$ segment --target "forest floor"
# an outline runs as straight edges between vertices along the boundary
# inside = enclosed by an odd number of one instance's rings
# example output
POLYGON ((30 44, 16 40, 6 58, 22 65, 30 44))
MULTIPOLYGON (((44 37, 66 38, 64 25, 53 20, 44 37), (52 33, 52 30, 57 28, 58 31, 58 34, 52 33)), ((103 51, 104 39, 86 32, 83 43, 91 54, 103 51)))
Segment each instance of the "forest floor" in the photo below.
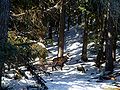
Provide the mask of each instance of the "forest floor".
MULTIPOLYGON (((94 65, 93 59, 94 59, 96 55, 95 54, 90 52, 89 49, 90 48, 92 48, 92 45, 95 43, 90 43, 88 46, 88 56, 89 61, 87 62, 82 62, 80 59, 82 48, 82 36, 83 29, 82 31, 79 27, 75 26, 76 27, 71 27, 70 31, 66 31, 65 34, 65 54, 68 53, 70 54, 70 56, 69 60, 63 68, 63 70, 53 71, 49 70, 52 74, 49 76, 42 75, 42 78, 47 82, 45 83, 48 87, 48 90, 115 90, 113 89, 103 89, 110 86, 111 86, 115 83, 119 84, 120 83, 120 79, 119 75, 115 80, 105 80, 99 81, 97 77, 100 75, 99 71, 94 65), (81 71, 77 71, 77 66, 79 66, 81 65, 85 68, 86 72, 84 73, 81 71)), ((26 89, 21 89, 27 86, 31 84, 35 84, 34 80, 20 79, 22 80, 13 80, 5 78, 3 78, 4 80, 4 84, 9 84, 13 89, 11 90, 28 90, 26 89)), ((49 52, 48 59, 56 56, 57 54, 57 44, 56 42, 52 44, 54 45, 49 45, 48 44, 47 49, 52 52, 50 54, 49 52)), ((55 41, 57 41, 57 38, 55 38, 55 41)), ((30 90, 34 90, 36 89, 32 89, 30 90)), ((118 90, 120 90, 119 88, 118 90)))
MULTIPOLYGON (((82 48, 82 39, 83 29, 82 31, 79 27, 75 26, 70 29, 70 31, 66 31, 65 34, 65 53, 70 53, 70 58, 68 62, 64 67, 62 71, 61 70, 55 71, 52 72, 52 75, 43 78, 47 81, 46 85, 48 86, 49 90, 104 90, 106 88, 110 88, 108 87, 113 86, 114 83, 119 83, 120 79, 118 76, 116 80, 105 80, 99 81, 97 77, 101 74, 100 73, 98 69, 94 66, 95 62, 94 64, 93 60, 95 57, 96 56, 95 53, 91 53, 89 49, 93 47, 91 46, 95 43, 90 43, 88 46, 88 60, 90 60, 86 63, 87 62, 82 62, 80 59, 82 48), (81 65, 85 68, 86 72, 84 73, 80 72, 82 71, 77 71, 77 66, 79 66, 81 65)), ((52 53, 54 55, 48 55, 50 56, 54 57, 53 56, 57 55, 57 47, 55 47, 56 43, 55 43, 53 47, 51 46, 48 47, 48 48, 52 53)), ((110 90, 112 89, 107 89, 110 90)), ((120 90, 120 88, 118 89, 120 90)))

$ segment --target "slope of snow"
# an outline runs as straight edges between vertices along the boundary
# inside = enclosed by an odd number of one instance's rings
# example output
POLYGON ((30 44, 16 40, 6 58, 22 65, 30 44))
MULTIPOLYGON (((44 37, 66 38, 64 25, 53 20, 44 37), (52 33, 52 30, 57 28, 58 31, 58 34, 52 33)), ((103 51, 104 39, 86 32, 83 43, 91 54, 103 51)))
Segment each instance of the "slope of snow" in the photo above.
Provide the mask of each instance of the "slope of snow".
POLYGON ((52 75, 49 77, 45 77, 43 78, 47 81, 46 85, 48 86, 49 90, 102 90, 101 86, 103 85, 102 83, 98 83, 93 81, 88 81, 91 80, 92 76, 89 74, 90 73, 86 71, 86 73, 82 73, 82 72, 76 70, 76 69, 75 67, 79 64, 74 64, 76 65, 69 65, 65 66, 63 71, 54 71, 52 75))
MULTIPOLYGON (((51 71, 52 74, 49 76, 42 76, 47 83, 45 84, 48 86, 48 90, 103 90, 103 89, 105 86, 110 84, 116 81, 95 82, 98 80, 96 79, 92 79, 95 77, 98 75, 99 75, 99 73, 97 69, 94 65, 94 62, 89 62, 85 63, 80 60, 82 48, 82 38, 83 30, 82 30, 77 26, 73 27, 71 27, 70 31, 66 31, 65 34, 65 54, 69 52, 70 54, 70 58, 69 60, 63 68, 62 72, 61 70, 55 71, 51 71), (86 73, 82 73, 81 71, 77 71, 76 67, 81 65, 83 65, 86 71, 86 73), (79 60, 79 64, 78 62, 79 60)), ((31 79, 29 80, 23 79, 18 81, 16 80, 12 80, 4 78, 3 79, 5 80, 4 84, 8 84, 12 87, 13 85, 13 89, 11 90, 27 90, 26 86, 29 85, 34 85, 36 84, 33 79, 32 81, 31 79)), ((56 42, 52 44, 54 45, 50 45, 46 48, 53 54, 49 54, 48 58, 57 56, 57 44, 56 42)), ((89 59, 94 59, 92 58, 96 56, 90 53, 88 53, 89 59)), ((88 49, 89 48, 95 43, 92 43, 88 45, 88 49)), ((36 89, 30 89, 33 90, 38 90, 36 89)))
MULTIPOLYGON (((73 27, 69 30, 71 31, 66 31, 65 34, 65 53, 70 53, 70 58, 69 62, 65 65, 63 69, 65 70, 60 71, 60 70, 52 72, 52 75, 48 77, 44 77, 44 79, 47 81, 46 85, 48 86, 49 90, 103 90, 102 87, 105 83, 99 83, 95 81, 97 80, 90 79, 97 75, 98 71, 97 70, 93 65, 94 64, 93 62, 89 62, 84 64, 84 62, 82 63, 83 62, 80 59, 81 55, 82 45, 82 32, 83 32, 79 27, 76 29, 80 29, 78 30, 75 29, 77 28, 73 27), (80 65, 80 64, 83 64, 83 67, 85 67, 86 71, 86 73, 83 73, 79 71, 77 71, 76 67, 80 65), (77 61, 80 61, 81 61, 81 63, 77 63, 77 61)), ((54 54, 54 50, 57 50, 57 47, 52 46, 54 47, 50 49, 54 54)), ((94 44, 92 43, 88 45, 90 46, 89 47, 94 44)))

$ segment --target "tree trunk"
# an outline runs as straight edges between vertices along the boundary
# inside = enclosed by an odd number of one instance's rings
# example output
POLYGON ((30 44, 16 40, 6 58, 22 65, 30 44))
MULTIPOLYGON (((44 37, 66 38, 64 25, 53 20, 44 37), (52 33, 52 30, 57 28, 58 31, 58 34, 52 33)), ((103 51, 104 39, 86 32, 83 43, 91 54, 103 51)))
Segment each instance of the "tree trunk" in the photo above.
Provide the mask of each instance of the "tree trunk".
POLYGON ((67 30, 69 31, 71 19, 71 13, 70 6, 71 0, 70 1, 68 4, 68 21, 67 19, 68 24, 67 28, 69 28, 67 30))
POLYGON ((78 24, 79 26, 82 22, 82 12, 80 10, 78 17, 78 24))
POLYGON ((87 13, 85 11, 85 26, 83 38, 83 42, 82 53, 81 59, 86 62, 88 61, 87 54, 87 50, 88 38, 88 22, 87 13))
POLYGON ((4 52, 5 54, 5 52, 4 48, 6 47, 4 47, 7 41, 8 33, 8 25, 9 21, 8 23, 9 19, 10 5, 10 1, 8 0, 0 0, 0 52, 3 52, 3 55, 0 55, 0 90, 2 90, 1 82, 2 80, 2 71, 5 59, 4 52))
POLYGON ((106 49, 106 60, 105 71, 113 72, 113 67, 114 69, 113 62, 113 54, 112 56, 113 52, 112 54, 113 46, 113 37, 112 35, 113 31, 112 32, 113 27, 112 18, 109 14, 108 20, 107 31, 106 44, 105 51, 106 49))
POLYGON ((112 49, 113 60, 116 61, 116 49, 117 45, 116 47, 117 39, 117 29, 115 25, 114 26, 112 31, 113 33, 112 32, 113 36, 113 49, 112 47, 113 51, 112 49))
POLYGON ((97 22, 98 20, 97 25, 99 24, 101 25, 99 25, 100 29, 100 30, 98 34, 98 39, 101 39, 97 41, 99 41, 98 51, 97 56, 95 63, 96 63, 96 68, 97 66, 100 70, 101 64, 105 63, 106 58, 105 53, 104 47, 105 35, 104 22, 104 16, 103 15, 99 17, 99 20, 98 17, 96 18, 98 19, 97 22))
POLYGON ((103 49, 104 45, 104 33, 105 32, 101 31, 101 39, 99 43, 99 48, 97 56, 95 63, 96 63, 96 68, 97 66, 100 70, 101 64, 105 63, 106 57, 105 56, 104 47, 103 49))
POLYGON ((65 0, 61 0, 61 5, 62 5, 60 9, 60 17, 59 30, 59 34, 58 47, 58 57, 62 57, 64 52, 64 36, 65 22, 65 0))

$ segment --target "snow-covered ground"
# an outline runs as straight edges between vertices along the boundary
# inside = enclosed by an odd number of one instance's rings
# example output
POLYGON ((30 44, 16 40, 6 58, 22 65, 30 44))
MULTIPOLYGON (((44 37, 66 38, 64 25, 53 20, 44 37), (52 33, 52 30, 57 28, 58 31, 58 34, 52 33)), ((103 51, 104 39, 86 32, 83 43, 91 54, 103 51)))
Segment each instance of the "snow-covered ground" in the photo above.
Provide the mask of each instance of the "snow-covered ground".
MULTIPOLYGON (((67 66, 66 64, 61 72, 61 70, 52 72, 52 75, 43 78, 47 81, 46 85, 48 86, 49 90, 104 90, 102 89, 108 86, 106 85, 110 85, 115 82, 117 81, 111 80, 110 80, 102 82, 98 82, 97 83, 98 79, 93 79, 99 75, 99 71, 97 69, 94 65, 94 62, 90 61, 97 55, 89 53, 88 54, 88 55, 90 62, 85 63, 80 60, 82 48, 82 42, 83 30, 82 30, 78 27, 75 26, 70 29, 70 31, 66 31, 65 34, 65 53, 70 53, 70 59, 67 64, 67 66), (77 71, 76 67, 81 65, 82 64, 86 71, 86 73, 83 73, 79 71, 77 71), (79 62, 79 63, 76 62, 80 61, 79 62)), ((47 47, 55 54, 52 57, 56 55, 57 55, 57 51, 56 53, 57 47, 53 46, 54 47, 47 47)), ((91 43, 89 44, 88 45, 88 50, 93 44, 95 43, 91 43)))
POLYGON ((86 65, 86 69, 91 70, 91 71, 86 71, 86 73, 83 73, 79 71, 77 71, 76 66, 80 64, 69 65, 65 66, 63 71, 54 71, 52 75, 48 77, 44 77, 47 82, 46 85, 48 86, 49 90, 102 90, 102 85, 105 83, 98 83, 91 79, 95 74, 91 76, 91 73, 93 72, 90 72, 94 69, 88 67, 91 67, 91 63, 88 63, 88 65, 86 65))
MULTIPOLYGON (((93 78, 100 74, 99 73, 97 69, 94 65, 94 62, 90 61, 86 63, 82 62, 80 59, 82 47, 82 32, 83 32, 78 26, 77 29, 79 30, 76 30, 76 26, 70 29, 70 31, 66 31, 65 34, 65 54, 68 53, 70 53, 70 58, 69 60, 64 67, 62 71, 61 70, 55 71, 51 71, 52 74, 49 76, 42 76, 46 82, 47 87, 48 85, 48 90, 103 90, 103 88, 110 84, 116 82, 113 80, 101 82, 97 82, 97 81, 98 80, 93 78), (83 65, 84 69, 85 67, 86 72, 84 73, 80 71, 77 71, 76 67, 81 65, 83 65), (78 62, 80 63, 77 63, 78 62)), ((14 85, 15 89, 12 90, 28 90, 26 89, 21 89, 21 87, 24 87, 29 84, 34 84, 34 81, 32 80, 28 80, 22 79, 24 80, 16 81, 12 81, 12 84, 10 85, 14 85)), ((49 45, 47 48, 53 53, 51 54, 49 54, 48 58, 55 57, 57 54, 57 48, 56 43, 57 45, 56 41, 53 45, 49 45)), ((90 59, 96 56, 94 55, 90 55, 90 53, 88 53, 89 59, 90 59)), ((95 43, 92 43, 88 45, 88 48, 92 45, 95 43)), ((10 80, 6 79, 5 80, 6 82, 10 82, 10 80)), ((36 89, 32 89, 30 90, 34 90, 36 89)))

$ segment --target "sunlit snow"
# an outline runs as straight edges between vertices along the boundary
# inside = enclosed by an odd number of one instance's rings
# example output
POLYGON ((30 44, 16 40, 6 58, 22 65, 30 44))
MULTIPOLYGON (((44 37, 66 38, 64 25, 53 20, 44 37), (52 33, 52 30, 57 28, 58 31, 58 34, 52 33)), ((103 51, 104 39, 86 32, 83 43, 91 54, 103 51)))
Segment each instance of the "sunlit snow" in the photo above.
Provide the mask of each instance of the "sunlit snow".
MULTIPOLYGON (((76 27, 71 27, 70 31, 66 31, 65 34, 65 53, 69 52, 70 54, 70 58, 68 62, 64 67, 62 71, 61 70, 50 72, 53 73, 49 76, 42 76, 47 83, 45 84, 48 86, 48 90, 103 90, 104 85, 110 84, 108 83, 110 82, 105 83, 101 82, 96 82, 96 80, 91 78, 95 77, 98 73, 97 68, 95 67, 93 62, 84 63, 84 62, 77 63, 77 60, 81 61, 80 59, 81 55, 82 45, 82 30, 75 30, 76 27), (79 71, 77 71, 76 67, 81 64, 82 64, 86 71, 86 73, 83 73, 79 71)), ((3 79, 5 80, 4 84, 9 84, 15 88, 12 90, 26 90, 25 87, 25 86, 33 84, 33 85, 35 84, 34 80, 28 80, 24 79, 20 80, 12 80, 5 78, 3 79)), ((52 44, 54 45, 50 45, 46 48, 52 52, 52 54, 49 54, 48 58, 49 57, 55 57, 57 54, 57 49, 58 51, 56 44, 52 44)), ((91 48, 89 47, 95 43, 90 43, 88 46, 88 48, 91 48)), ((29 72, 26 74, 29 75, 29 72)), ((79 28, 78 26, 77 29, 79 28)), ((30 76, 29 77, 30 79, 30 76)))

